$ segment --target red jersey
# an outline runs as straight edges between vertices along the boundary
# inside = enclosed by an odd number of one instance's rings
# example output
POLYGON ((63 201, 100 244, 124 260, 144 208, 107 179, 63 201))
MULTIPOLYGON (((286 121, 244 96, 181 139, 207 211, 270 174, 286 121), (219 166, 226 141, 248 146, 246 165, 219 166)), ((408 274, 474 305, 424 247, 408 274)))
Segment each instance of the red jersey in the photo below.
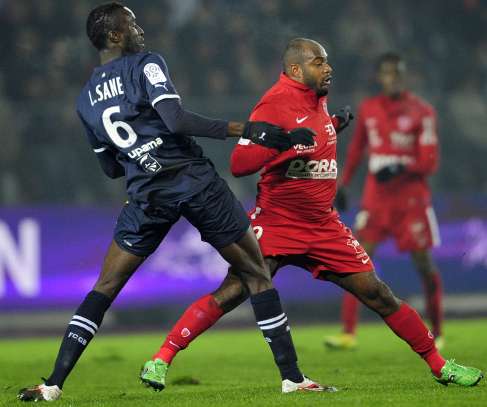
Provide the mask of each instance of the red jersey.
POLYGON ((293 221, 314 222, 329 213, 336 193, 337 164, 336 159, 336 130, 337 120, 328 115, 326 96, 319 98, 312 89, 281 74, 279 81, 270 88, 255 107, 250 117, 251 121, 265 121, 289 130, 299 127, 309 127, 317 133, 314 146, 306 146, 298 145, 284 152, 254 144, 242 138, 233 151, 231 158, 231 170, 234 176, 242 176, 254 173, 262 169, 259 183, 256 206, 278 217, 283 217, 293 221))
POLYGON ((393 203, 398 200, 403 202, 408 197, 412 197, 422 200, 424 204, 428 204, 431 199, 430 192, 426 177, 437 170, 439 158, 436 125, 436 114, 432 106, 410 92, 404 92, 399 99, 392 99, 384 95, 373 97, 365 100, 360 107, 353 136, 348 148, 342 183, 346 186, 350 181, 366 150, 368 154, 368 172, 362 199, 362 205, 367 208, 377 206, 377 203, 393 203), (388 182, 378 183, 374 174, 382 168, 392 164, 405 164, 406 171, 388 182))

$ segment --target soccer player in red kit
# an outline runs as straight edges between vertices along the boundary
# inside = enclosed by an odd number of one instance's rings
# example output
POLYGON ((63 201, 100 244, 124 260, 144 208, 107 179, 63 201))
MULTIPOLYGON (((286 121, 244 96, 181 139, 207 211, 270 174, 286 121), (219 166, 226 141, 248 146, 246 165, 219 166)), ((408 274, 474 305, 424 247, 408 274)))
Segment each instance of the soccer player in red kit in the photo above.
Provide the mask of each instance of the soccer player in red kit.
MULTIPOLYGON (((442 312, 442 286, 441 277, 432 259, 430 248, 439 243, 439 234, 435 215, 431 203, 431 193, 426 179, 438 168, 438 148, 435 111, 429 104, 405 89, 404 81, 406 72, 405 64, 401 57, 393 52, 380 56, 378 63, 378 81, 382 89, 381 94, 367 99, 361 104, 353 137, 349 146, 342 179, 336 202, 337 210, 346 210, 347 198, 346 190, 366 150, 368 154, 368 172, 363 193, 361 209, 357 215, 354 230, 362 245, 372 257, 378 244, 389 236, 393 237, 399 250, 409 252, 423 283, 427 314, 430 320, 437 347, 441 348, 443 344, 441 334, 442 312)), ((342 306, 343 334, 326 338, 325 345, 337 349, 354 349, 357 344, 355 336, 359 310, 359 301, 352 295, 346 292, 342 306)))
MULTIPOLYGON (((283 266, 290 264, 299 266, 311 272, 315 278, 332 282, 353 294, 362 302, 382 317, 385 323, 417 353, 429 366, 435 379, 443 384, 454 383, 464 386, 473 386, 484 376, 479 369, 461 366, 452 360, 446 361, 436 348, 433 336, 414 309, 393 295, 389 287, 377 277, 370 257, 351 232, 340 220, 339 216, 332 206, 335 197, 337 173, 336 150, 337 134, 350 120, 349 109, 344 109, 342 114, 330 117, 327 106, 327 96, 332 76, 332 69, 328 62, 327 54, 322 46, 313 40, 299 38, 293 40, 287 45, 283 58, 284 71, 275 85, 264 95, 251 114, 251 120, 266 121, 288 130, 298 126, 308 127, 316 133, 314 146, 297 146, 283 153, 241 140, 234 150, 231 159, 231 172, 238 177, 261 171, 256 206, 250 213, 250 219, 266 262, 273 275, 283 266)), ((164 380, 169 365, 176 354, 221 317, 248 298, 248 292, 241 280, 230 268, 227 277, 216 291, 192 304, 170 332, 160 350, 152 357, 162 366, 160 377, 164 380)), ((265 322, 267 328, 278 326, 287 318, 284 314, 265 322)), ((270 336, 268 342, 275 340, 270 336)))

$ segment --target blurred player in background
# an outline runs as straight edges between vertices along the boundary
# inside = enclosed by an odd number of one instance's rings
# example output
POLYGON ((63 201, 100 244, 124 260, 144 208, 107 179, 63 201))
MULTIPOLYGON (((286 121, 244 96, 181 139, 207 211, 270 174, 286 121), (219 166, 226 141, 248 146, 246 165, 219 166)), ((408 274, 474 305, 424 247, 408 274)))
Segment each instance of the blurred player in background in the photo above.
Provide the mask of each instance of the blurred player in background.
MULTIPOLYGON (((368 171, 362 199, 362 208, 356 217, 355 233, 368 254, 372 257, 378 244, 388 237, 393 237, 399 250, 408 252, 423 282, 427 315, 431 322, 432 331, 438 348, 443 347, 442 330, 442 282, 441 277, 432 259, 430 249, 439 243, 439 232, 431 201, 431 192, 426 178, 437 170, 439 159, 435 109, 405 88, 405 81, 407 73, 405 63, 398 54, 388 53, 378 58, 377 77, 382 90, 380 95, 366 99, 360 107, 352 140, 349 145, 342 179, 335 203, 339 211, 347 210, 347 188, 364 154, 368 153, 368 171)), ((337 349, 354 349, 357 345, 355 336, 360 303, 353 295, 345 293, 342 308, 343 334, 325 338, 325 345, 337 349)))
MULTIPOLYGON (((459 365, 452 360, 445 361, 436 348, 432 335, 415 310, 394 296, 389 287, 377 277, 371 259, 346 226, 339 220, 339 215, 332 206, 335 197, 337 172, 336 151, 337 135, 351 120, 349 109, 344 108, 339 115, 329 116, 327 105, 327 96, 332 77, 332 70, 325 50, 319 43, 308 39, 294 39, 288 44, 283 57, 283 72, 278 81, 262 98, 251 114, 251 120, 264 120, 288 130, 298 125, 305 125, 317 133, 314 146, 299 145, 283 153, 241 139, 231 155, 231 172, 238 177, 261 171, 256 206, 249 216, 267 264, 273 276, 284 265, 296 265, 308 270, 315 278, 332 282, 348 291, 383 318, 386 324, 428 364, 436 380, 442 384, 455 383, 464 386, 474 386, 483 376, 480 370, 459 365)), ((171 331, 151 362, 160 366, 159 373, 152 378, 164 383, 168 367, 178 352, 188 346, 203 330, 197 329, 200 307, 197 302, 192 304, 171 331)), ((210 323, 205 323, 208 327, 249 297, 245 284, 230 268, 224 283, 211 296, 216 304, 210 323)), ((287 318, 283 315, 267 322, 273 327, 281 323, 287 318)), ((274 339, 270 334, 267 338, 271 344, 274 339)), ((287 387, 283 381, 283 392, 287 387)))
MULTIPOLYGON (((131 276, 149 255, 153 253, 177 220, 183 216, 199 230, 203 240, 213 245, 250 290, 252 304, 259 328, 263 330, 273 327, 270 321, 280 319, 279 329, 272 329, 275 339, 270 346, 284 379, 301 383, 304 377, 299 370, 291 337, 277 291, 273 288, 269 270, 264 261, 245 211, 191 136, 210 137, 223 140, 228 137, 242 137, 284 150, 296 143, 313 144, 313 132, 299 128, 291 134, 270 124, 253 122, 241 123, 207 118, 183 109, 179 96, 171 81, 165 61, 160 55, 144 51, 144 33, 131 10, 118 3, 108 3, 94 9, 87 18, 87 35, 99 52, 101 65, 97 67, 78 98, 77 109, 91 145, 106 175, 112 178, 125 176, 129 199, 118 219, 113 239, 107 254, 98 280, 79 307, 68 325, 52 372, 42 384, 20 390, 18 398, 23 401, 53 401, 61 396, 64 382, 102 323, 105 313, 131 276)), ((210 314, 215 306, 209 299, 205 304, 210 314)))

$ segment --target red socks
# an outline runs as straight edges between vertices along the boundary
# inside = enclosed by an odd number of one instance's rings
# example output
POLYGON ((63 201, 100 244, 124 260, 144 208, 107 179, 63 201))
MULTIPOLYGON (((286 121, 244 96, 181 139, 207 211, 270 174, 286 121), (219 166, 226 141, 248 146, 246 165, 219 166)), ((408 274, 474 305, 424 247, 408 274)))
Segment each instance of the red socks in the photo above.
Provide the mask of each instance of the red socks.
POLYGON ((184 349, 188 346, 190 342, 217 322, 224 313, 222 309, 217 304, 213 296, 210 294, 202 297, 189 306, 181 317, 172 328, 165 341, 158 352, 152 357, 152 361, 158 358, 169 364, 171 363, 173 359, 179 351, 184 349))
POLYGON ((360 303, 358 299, 353 295, 345 291, 342 304, 341 317, 343 324, 344 329, 344 333, 348 334, 355 335, 356 328, 358 320, 360 303))
POLYGON ((398 311, 389 316, 384 318, 384 320, 394 333, 409 344, 414 351, 423 358, 430 367, 432 371, 436 376, 440 376, 440 372, 445 363, 445 361, 439 353, 435 346, 434 339, 432 334, 425 325, 416 311, 406 303, 402 303, 398 311))
POLYGON ((434 336, 437 337, 441 335, 441 326, 443 317, 442 302, 442 283, 441 276, 438 272, 434 272, 430 278, 426 277, 423 282, 424 286, 426 310, 427 315, 431 322, 432 330, 434 336))
MULTIPOLYGON (((430 278, 423 280, 424 290, 425 296, 426 314, 431 322, 432 332, 435 338, 441 335, 441 328, 443 317, 442 300, 443 292, 441 275, 436 271, 430 278)), ((355 335, 358 321, 360 303, 358 299, 350 293, 346 292, 343 298, 341 313, 341 317, 344 329, 344 333, 355 335)))

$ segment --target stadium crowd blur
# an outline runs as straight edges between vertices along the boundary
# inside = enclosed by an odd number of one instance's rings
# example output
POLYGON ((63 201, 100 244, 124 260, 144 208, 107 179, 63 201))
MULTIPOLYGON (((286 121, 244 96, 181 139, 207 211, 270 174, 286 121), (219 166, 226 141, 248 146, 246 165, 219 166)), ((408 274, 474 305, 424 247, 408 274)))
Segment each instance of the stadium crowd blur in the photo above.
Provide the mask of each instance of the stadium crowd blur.
MULTIPOLYGON (((392 50, 402 53, 408 62, 410 87, 431 102, 439 111, 442 158, 441 172, 433 179, 434 188, 438 193, 487 192, 485 166, 487 151, 487 2, 479 0, 398 0, 393 2, 376 0, 132 0, 124 2, 132 8, 145 31, 147 48, 163 54, 186 107, 197 112, 223 118, 245 119, 259 96, 278 78, 282 48, 291 37, 304 36, 316 39, 326 46, 335 73, 329 105, 331 110, 349 102, 355 108, 362 98, 377 89, 373 85, 374 60, 380 53, 392 50)), ((0 205, 55 203, 89 204, 102 202, 118 204, 124 198, 122 185, 104 177, 88 145, 74 109, 76 97, 98 61, 96 53, 87 41, 84 24, 89 10, 101 2, 92 0, 60 1, 0 0, 1 35, 0 108, 0 205)), ((233 142, 208 141, 202 144, 229 181, 228 160, 233 142)), ((230 182, 240 197, 251 197, 253 180, 230 182)), ((347 140, 342 140, 340 151, 344 150, 347 140)))

